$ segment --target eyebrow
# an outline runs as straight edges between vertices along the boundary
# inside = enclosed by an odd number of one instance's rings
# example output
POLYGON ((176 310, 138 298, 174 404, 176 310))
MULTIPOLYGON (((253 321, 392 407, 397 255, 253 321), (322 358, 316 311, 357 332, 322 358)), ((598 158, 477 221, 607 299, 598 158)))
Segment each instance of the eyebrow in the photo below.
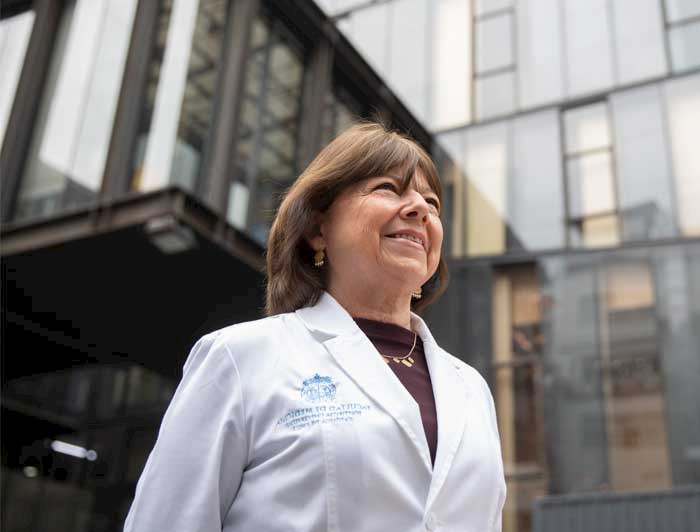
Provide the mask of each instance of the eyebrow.
MULTIPOLYGON (((419 193, 423 194, 424 193, 429 193, 435 195, 436 199, 440 200, 439 199, 437 194, 429 185, 428 187, 424 187, 420 189, 416 189, 419 193)), ((392 179, 396 181, 397 182, 401 182, 402 178, 393 174, 387 174, 383 177, 387 177, 392 179)), ((415 183, 415 179, 411 180, 415 183)))

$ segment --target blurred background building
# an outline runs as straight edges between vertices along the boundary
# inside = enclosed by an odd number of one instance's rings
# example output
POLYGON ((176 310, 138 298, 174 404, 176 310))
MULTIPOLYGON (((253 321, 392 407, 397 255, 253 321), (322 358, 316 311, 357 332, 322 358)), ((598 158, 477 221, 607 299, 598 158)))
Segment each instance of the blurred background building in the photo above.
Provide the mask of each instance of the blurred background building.
POLYGON ((137 480, 192 344, 199 336, 221 326, 262 316, 263 251, 271 217, 282 193, 318 150, 355 117, 378 115, 417 138, 438 160, 445 189, 445 253, 450 257, 451 289, 426 317, 441 344, 486 375, 496 400, 509 493, 504 512, 504 532, 545 530, 536 519, 548 499, 648 493, 674 494, 700 484, 700 81, 700 2, 693 0, 117 0, 3 0, 0 23, 0 172, 2 184, 2 528, 8 531, 120 531, 137 480))

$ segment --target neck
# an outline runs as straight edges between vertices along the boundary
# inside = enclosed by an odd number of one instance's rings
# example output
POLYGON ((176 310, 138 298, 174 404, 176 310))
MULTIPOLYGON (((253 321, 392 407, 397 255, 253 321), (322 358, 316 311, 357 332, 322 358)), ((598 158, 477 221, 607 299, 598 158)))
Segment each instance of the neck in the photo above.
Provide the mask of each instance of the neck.
POLYGON ((349 290, 345 287, 331 286, 327 290, 332 297, 353 317, 369 319, 398 325, 407 329, 411 330, 410 313, 411 294, 391 294, 383 290, 361 289, 355 289, 349 290))

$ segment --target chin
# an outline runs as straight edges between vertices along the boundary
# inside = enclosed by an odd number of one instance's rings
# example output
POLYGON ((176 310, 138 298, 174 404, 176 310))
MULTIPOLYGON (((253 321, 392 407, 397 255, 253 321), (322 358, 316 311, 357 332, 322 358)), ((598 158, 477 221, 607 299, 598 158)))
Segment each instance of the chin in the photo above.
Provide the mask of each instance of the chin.
POLYGON ((424 265, 422 267, 417 265, 415 266, 403 264, 404 265, 394 265, 390 269, 392 278, 399 279, 404 283, 409 283, 416 286, 422 285, 425 279, 429 278, 427 270, 424 265))

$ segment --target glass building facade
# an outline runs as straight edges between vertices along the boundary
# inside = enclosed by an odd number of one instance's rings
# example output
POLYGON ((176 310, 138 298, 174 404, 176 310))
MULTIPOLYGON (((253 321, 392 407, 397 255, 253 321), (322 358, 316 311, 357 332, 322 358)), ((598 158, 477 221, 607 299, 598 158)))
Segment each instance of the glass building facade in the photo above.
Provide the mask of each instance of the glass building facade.
MULTIPOLYGON (((282 0, 15 0, 4 2, 0 22, 0 156, 3 237, 87 213, 94 224, 114 206, 175 187, 217 217, 193 228, 217 227, 212 240, 226 250, 244 240, 260 256, 279 197, 318 150, 355 118, 379 115, 416 136, 439 160, 446 197, 443 221, 451 274, 451 288, 426 317, 440 344, 478 369, 488 379, 496 402, 508 488, 503 532, 533 531, 533 504, 544 496, 592 493, 635 493, 700 484, 700 168, 700 4, 695 0, 324 0, 318 2, 282 0)), ((3 347, 2 428, 2 529, 9 531, 117 531, 121 526, 191 342, 179 341, 180 358, 161 353, 105 354, 106 335, 74 330, 79 320, 10 284, 3 306, 3 326, 11 324, 3 347), (17 329, 46 340, 47 353, 65 363, 17 365, 26 356, 12 339, 17 329), (60 335, 41 325, 52 314, 64 329, 60 335), (83 350, 97 363, 72 363, 83 350)), ((201 258, 175 235, 161 245, 187 249, 150 270, 139 240, 123 251, 139 264, 119 265, 119 272, 133 275, 113 291, 115 295, 140 278, 147 290, 166 270, 178 272, 177 284, 145 304, 140 293, 127 294, 145 307, 138 317, 152 324, 180 304, 167 299, 170 291, 190 302, 202 291, 190 273, 201 258)), ((36 295, 59 283, 41 247, 20 253, 3 252, 3 282, 29 267, 38 270, 36 295)), ((212 302, 205 316, 184 317, 192 339, 232 320, 220 300, 212 302)), ((111 315, 105 301, 76 285, 70 298, 122 324, 128 317, 111 315)), ((99 264, 99 257, 80 255, 71 260, 99 264)), ((140 340, 149 328, 119 334, 140 340)), ((232 294, 247 291, 233 282, 232 294)))
POLYGON ((356 118, 379 115, 399 129, 411 130, 429 150, 432 138, 312 2, 248 0, 39 0, 3 2, 0 24, 0 121, 3 250, 2 499, 0 527, 7 532, 120 531, 136 485, 182 371, 184 359, 196 337, 233 321, 261 317, 263 252, 272 217, 282 194, 319 149, 356 118), (173 192, 176 201, 170 213, 143 220, 139 214, 159 205, 173 192), (131 205, 136 222, 129 222, 120 208, 131 205), (52 230, 51 245, 34 240, 52 230), (80 236, 71 233, 77 226, 95 228, 80 236), (182 313, 185 321, 180 328, 174 321, 182 313), (210 276, 220 280, 207 288, 210 276), (209 293, 198 312, 198 300, 209 293), (172 348, 162 345, 174 337, 172 348))
POLYGON ((432 132, 449 157, 441 170, 450 195, 449 231, 451 287, 432 317, 442 343, 488 377, 496 402, 508 488, 503 520, 504 532, 534 531, 534 503, 543 496, 650 492, 700 484, 700 296, 699 287, 700 123, 700 2, 678 0, 390 0, 386 1, 318 0, 328 14, 432 132))

